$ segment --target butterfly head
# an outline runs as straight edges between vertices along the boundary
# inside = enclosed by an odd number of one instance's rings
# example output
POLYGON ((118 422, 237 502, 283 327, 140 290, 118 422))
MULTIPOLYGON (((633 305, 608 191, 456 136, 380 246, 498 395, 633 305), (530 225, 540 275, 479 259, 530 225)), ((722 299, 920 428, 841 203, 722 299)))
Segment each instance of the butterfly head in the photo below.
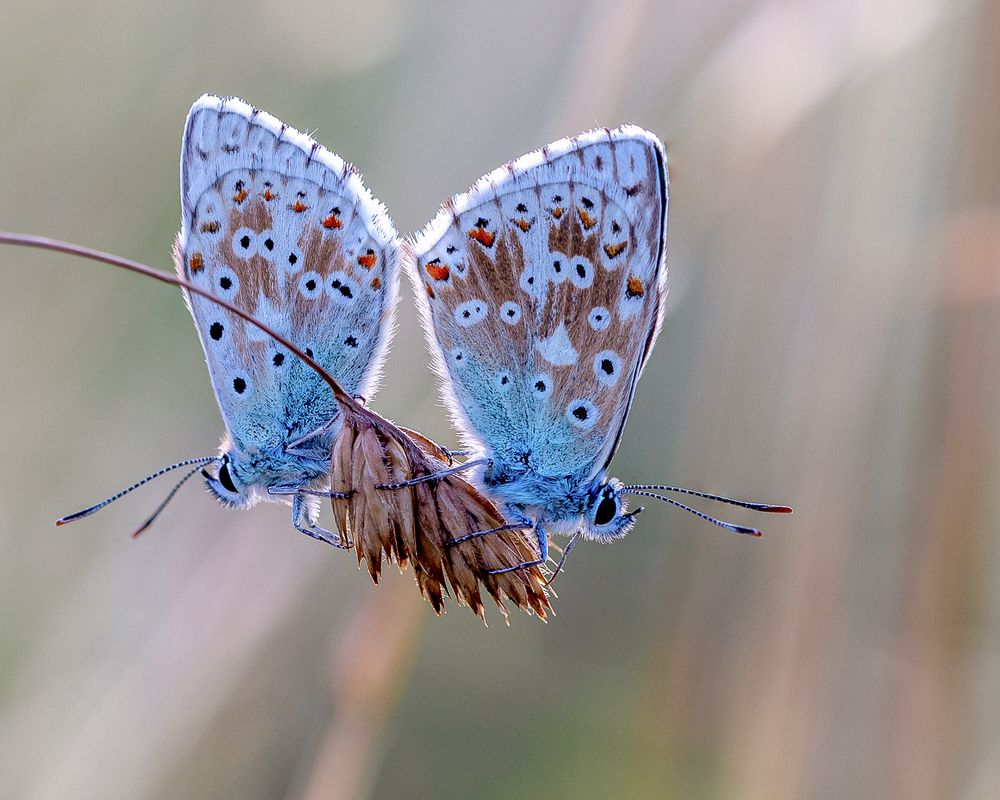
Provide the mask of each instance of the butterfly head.
POLYGON ((222 452, 216 462, 217 468, 212 473, 210 464, 202 469, 202 474, 209 490, 224 505, 235 508, 248 509, 255 503, 255 494, 251 492, 251 487, 240 479, 241 472, 237 454, 234 448, 222 452))
POLYGON ((608 542, 622 538, 632 530, 635 524, 635 517, 644 509, 640 507, 632 511, 628 511, 622 484, 615 479, 610 479, 599 484, 589 493, 582 532, 584 538, 592 540, 608 542))

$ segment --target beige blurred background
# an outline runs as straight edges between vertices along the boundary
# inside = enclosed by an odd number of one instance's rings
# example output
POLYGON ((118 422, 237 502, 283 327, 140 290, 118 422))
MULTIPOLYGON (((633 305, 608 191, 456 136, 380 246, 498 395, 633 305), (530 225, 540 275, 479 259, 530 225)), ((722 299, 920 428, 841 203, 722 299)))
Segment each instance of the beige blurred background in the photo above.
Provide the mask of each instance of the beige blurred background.
MULTIPOLYGON (((580 545, 558 583, 557 615, 548 625, 519 614, 485 627, 463 608, 436 619, 407 575, 392 574, 376 589, 348 556, 291 532, 284 507, 225 512, 192 484, 140 542, 126 536, 170 488, 165 482, 68 529, 51 523, 165 464, 213 451, 222 427, 191 321, 175 290, 61 255, 0 250, 0 432, 0 796, 7 798, 755 798, 994 798, 1000 795, 1000 174, 1000 5, 990 1, 630 2, 259 2, 140 4, 118 0, 94 5, 0 2, 0 228, 58 236, 167 268, 178 220, 177 165, 184 114, 201 92, 239 94, 357 163, 403 232, 422 226, 442 201, 506 159, 591 126, 638 122, 668 141, 672 166, 669 311, 612 473, 795 505, 795 517, 726 516, 765 525, 764 540, 733 536, 665 506, 649 508, 631 537, 612 546, 580 545)), ((455 441, 438 403, 407 287, 379 411, 449 443, 455 441)))

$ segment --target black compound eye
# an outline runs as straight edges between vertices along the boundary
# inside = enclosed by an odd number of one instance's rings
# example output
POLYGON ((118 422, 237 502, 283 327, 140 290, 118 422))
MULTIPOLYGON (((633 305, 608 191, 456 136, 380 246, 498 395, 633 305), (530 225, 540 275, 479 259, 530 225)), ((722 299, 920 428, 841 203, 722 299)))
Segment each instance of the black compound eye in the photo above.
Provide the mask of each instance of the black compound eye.
POLYGON ((223 464, 218 473, 218 481, 226 490, 234 494, 238 494, 238 490, 234 483, 230 474, 228 464, 224 463, 223 464))
POLYGON ((598 505, 594 519, 595 524, 601 526, 606 525, 615 519, 618 513, 618 504, 617 499, 613 496, 605 496, 598 505))

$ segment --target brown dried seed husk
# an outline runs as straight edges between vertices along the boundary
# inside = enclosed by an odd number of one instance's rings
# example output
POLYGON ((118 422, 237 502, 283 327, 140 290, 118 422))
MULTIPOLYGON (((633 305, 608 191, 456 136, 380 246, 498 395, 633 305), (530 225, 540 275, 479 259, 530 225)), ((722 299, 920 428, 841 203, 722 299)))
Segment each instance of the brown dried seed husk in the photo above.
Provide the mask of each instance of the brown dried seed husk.
MULTIPOLYGON (((391 498, 395 511, 397 540, 396 545, 399 554, 398 563, 405 568, 410 553, 417 552, 417 529, 415 523, 415 513, 413 492, 407 491, 394 492, 391 498)), ((407 472, 406 454, 397 442, 389 439, 385 444, 390 474, 393 481, 405 480, 407 472)))
MULTIPOLYGON (((437 533, 439 529, 438 520, 431 483, 427 482, 412 487, 414 513, 414 533, 417 543, 417 548, 413 555, 416 580, 422 593, 431 603, 438 615, 443 612, 443 596, 446 589, 443 565, 443 559, 447 557, 441 545, 441 540, 437 533)), ((483 615, 481 604, 474 603, 468 606, 478 615, 483 615)))
POLYGON ((366 487, 366 506, 368 511, 366 530, 370 532, 381 532, 381 536, 371 540, 366 547, 371 550, 377 549, 385 551, 390 560, 400 562, 401 553, 399 529, 404 522, 401 512, 390 502, 386 502, 385 493, 375 487, 396 481, 395 472, 389 468, 389 456, 375 429, 367 429, 360 436, 362 451, 367 467, 367 474, 371 481, 366 487))
MULTIPOLYGON (((355 428, 344 425, 333 444, 331 462, 331 491, 340 493, 352 491, 352 472, 351 465, 355 428)), ((350 516, 350 499, 332 498, 333 517, 338 531, 349 541, 353 541, 354 535, 349 522, 350 516)))
POLYGON ((448 465, 452 465, 452 460, 449 452, 439 444, 428 438, 421 433, 412 429, 401 426, 396 427, 405 434, 423 450, 428 455, 448 465))
POLYGON ((388 515, 376 494, 375 485, 386 478, 380 452, 376 460, 371 460, 372 448, 371 438, 376 435, 372 429, 358 431, 352 455, 354 459, 352 477, 355 493, 352 497, 354 511, 355 543, 359 559, 365 558, 371 576, 376 583, 380 575, 383 546, 382 536, 388 538, 390 527, 388 515))
MULTIPOLYGON (((480 614, 484 613, 477 574, 481 569, 481 560, 475 557, 484 544, 483 539, 468 541, 462 545, 448 548, 443 562, 448 579, 455 592, 457 602, 468 606, 480 614)), ((472 515, 466 513, 468 498, 457 483, 449 476, 433 487, 439 520, 448 538, 455 538, 471 531, 482 530, 481 523, 472 519, 472 515)))
POLYGON ((486 620, 481 588, 485 588, 506 617, 506 602, 544 619, 551 610, 543 572, 536 566, 491 576, 489 570, 517 565, 535 559, 532 532, 512 530, 473 539, 451 548, 446 543, 467 533, 501 526, 505 522, 497 507, 458 474, 393 490, 376 488, 376 484, 397 483, 439 471, 449 464, 448 452, 420 434, 403 430, 359 404, 340 398, 345 421, 332 446, 332 488, 336 491, 354 490, 348 499, 332 499, 335 520, 341 532, 350 531, 358 557, 366 561, 373 580, 378 581, 383 557, 402 565, 412 564, 419 589, 438 614, 443 611, 445 594, 486 620))

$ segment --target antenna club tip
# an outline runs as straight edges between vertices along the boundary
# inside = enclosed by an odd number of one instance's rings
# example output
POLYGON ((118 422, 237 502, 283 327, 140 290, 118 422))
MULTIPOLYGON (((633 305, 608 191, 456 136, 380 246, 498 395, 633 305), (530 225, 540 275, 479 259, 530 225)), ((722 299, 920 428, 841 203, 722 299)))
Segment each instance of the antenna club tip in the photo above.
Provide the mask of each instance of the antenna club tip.
POLYGON ((784 505, 767 505, 762 510, 769 513, 780 513, 791 514, 795 512, 792 507, 784 505))
POLYGON ((54 524, 57 528, 66 524, 70 521, 66 518, 60 518, 56 520, 55 520, 54 524))

